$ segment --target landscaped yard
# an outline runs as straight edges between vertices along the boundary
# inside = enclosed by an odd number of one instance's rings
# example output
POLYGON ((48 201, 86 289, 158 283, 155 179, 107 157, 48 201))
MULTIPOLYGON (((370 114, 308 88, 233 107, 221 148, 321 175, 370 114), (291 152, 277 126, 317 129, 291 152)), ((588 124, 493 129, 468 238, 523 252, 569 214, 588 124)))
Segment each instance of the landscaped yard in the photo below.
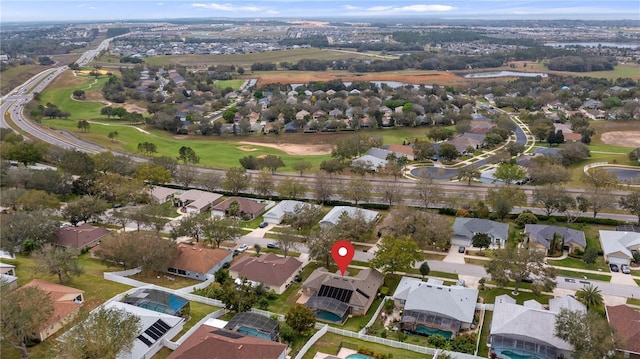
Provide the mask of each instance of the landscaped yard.
POLYGON ((143 282, 160 286, 172 289, 178 289, 198 284, 203 282, 197 280, 173 275, 142 272, 135 275, 128 277, 136 280, 143 282))
POLYGON ((535 295, 534 293, 526 291, 519 291, 519 293, 516 297, 512 292, 512 289, 504 288, 487 288, 484 290, 479 291, 479 296, 483 299, 483 303, 494 303, 496 297, 505 294, 510 296, 516 300, 517 304, 521 304, 525 301, 533 299, 543 304, 548 304, 549 299, 553 299, 553 296, 541 294, 542 295, 535 295))
POLYGON ((477 352, 478 357, 484 358, 488 357, 489 349, 486 344, 488 340, 490 333, 490 327, 492 319, 493 311, 485 311, 484 320, 480 337, 479 345, 478 350, 478 354, 477 352))
POLYGON ((431 358, 431 355, 420 354, 415 352, 390 347, 375 343, 368 342, 352 338, 345 337, 331 333, 327 333, 319 339, 303 357, 305 359, 312 359, 317 352, 319 352, 336 355, 345 342, 350 344, 345 345, 351 348, 366 348, 378 353, 388 353, 392 354, 393 359, 406 359, 431 358))

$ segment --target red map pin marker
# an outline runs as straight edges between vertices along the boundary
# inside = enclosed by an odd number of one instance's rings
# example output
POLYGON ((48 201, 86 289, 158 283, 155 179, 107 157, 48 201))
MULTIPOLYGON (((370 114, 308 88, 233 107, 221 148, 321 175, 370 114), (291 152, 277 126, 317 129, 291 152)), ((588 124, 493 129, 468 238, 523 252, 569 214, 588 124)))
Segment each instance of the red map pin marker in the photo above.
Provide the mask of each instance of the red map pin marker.
POLYGON ((342 240, 335 242, 331 250, 332 257, 341 271, 343 277, 348 266, 353 258, 355 252, 354 248, 350 242, 345 240, 342 240))

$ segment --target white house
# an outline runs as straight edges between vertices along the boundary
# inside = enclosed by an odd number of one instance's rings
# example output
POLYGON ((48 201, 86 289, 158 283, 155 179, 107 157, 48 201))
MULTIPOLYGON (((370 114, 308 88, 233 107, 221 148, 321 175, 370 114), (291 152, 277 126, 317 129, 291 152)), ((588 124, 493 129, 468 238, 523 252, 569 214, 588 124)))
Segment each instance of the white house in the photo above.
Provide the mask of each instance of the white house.
POLYGON ((262 216, 265 222, 273 224, 280 224, 284 220, 285 216, 292 214, 299 210, 305 206, 312 206, 316 208, 320 206, 300 201, 290 200, 283 200, 262 216))
POLYGON ((601 246, 604 254, 605 261, 614 264, 629 264, 633 259, 633 251, 640 251, 640 233, 635 232, 600 230, 599 234, 601 246))
POLYGON ((356 207, 346 206, 336 206, 329 212, 323 217, 319 223, 321 227, 335 225, 339 222, 340 218, 343 214, 352 217, 362 214, 367 222, 376 221, 379 219, 379 214, 377 211, 362 209, 356 207))

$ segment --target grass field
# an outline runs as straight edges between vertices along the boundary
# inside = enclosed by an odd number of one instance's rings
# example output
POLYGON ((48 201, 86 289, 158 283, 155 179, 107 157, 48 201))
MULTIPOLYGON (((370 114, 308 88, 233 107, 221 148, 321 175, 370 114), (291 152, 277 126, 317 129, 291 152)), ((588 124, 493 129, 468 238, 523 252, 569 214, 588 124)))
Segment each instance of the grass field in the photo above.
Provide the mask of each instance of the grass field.
POLYGON ((387 353, 392 354, 392 359, 406 359, 429 358, 433 356, 418 353, 406 350, 398 349, 378 344, 341 336, 331 333, 327 333, 319 339, 303 357, 305 359, 312 359, 316 353, 319 352, 335 355, 337 354, 343 342, 351 344, 349 347, 353 347, 353 345, 363 348, 367 348, 381 354, 387 353))
POLYGON ((44 105, 48 103, 54 104, 63 111, 71 113, 70 120, 91 119, 100 118, 100 109, 106 105, 100 102, 78 101, 71 98, 72 94, 75 90, 83 90, 87 93, 87 97, 91 96, 90 92, 101 92, 102 86, 107 80, 106 76, 101 77, 97 81, 92 77, 74 77, 69 71, 61 76, 61 81, 56 83, 56 87, 51 87, 42 93, 42 98, 40 103, 44 105))
POLYGON ((0 75, 2 81, 0 81, 0 94, 3 95, 7 94, 10 91, 22 84, 33 76, 50 67, 49 66, 33 65, 18 65, 1 72, 0 75))
POLYGON ((297 49, 256 53, 244 54, 214 55, 182 55, 156 56, 144 59, 145 63, 152 65, 167 65, 178 64, 189 67, 193 66, 232 65, 249 68, 253 64, 259 62, 268 62, 272 63, 289 62, 294 64, 303 59, 330 60, 355 59, 371 59, 370 56, 326 49, 311 48, 305 49, 297 49))
POLYGON ((243 80, 218 80, 214 82, 215 85, 222 89, 229 87, 236 91, 239 90, 242 85, 245 81, 243 80))
MULTIPOLYGON (((542 72, 564 76, 573 76, 580 77, 585 76, 597 78, 604 78, 612 80, 619 78, 631 78, 636 80, 640 79, 640 65, 632 64, 617 65, 612 71, 577 72, 550 71, 545 64, 541 62, 520 61, 518 62, 513 62, 516 71, 537 72, 542 72), (524 66, 525 62, 527 64, 526 69, 524 66)), ((514 68, 505 67, 504 70, 514 70, 514 68)))

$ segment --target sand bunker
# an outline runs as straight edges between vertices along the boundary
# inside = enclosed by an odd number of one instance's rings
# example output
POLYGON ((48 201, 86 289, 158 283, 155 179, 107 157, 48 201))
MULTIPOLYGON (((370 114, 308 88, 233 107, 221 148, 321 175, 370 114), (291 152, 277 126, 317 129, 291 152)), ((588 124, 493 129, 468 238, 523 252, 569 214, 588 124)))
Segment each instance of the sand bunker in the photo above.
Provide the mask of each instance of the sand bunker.
POLYGON ((631 147, 635 148, 640 147, 640 131, 613 131, 601 134, 601 141, 607 144, 627 147, 631 147))
MULTIPOLYGON (((244 142, 240 143, 252 146, 259 146, 268 147, 280 150, 288 154, 293 155, 323 155, 330 154, 332 150, 331 146, 327 144, 315 145, 280 143, 276 144, 272 143, 264 143, 244 142)), ((257 149, 253 148, 244 146, 237 147, 244 151, 254 151, 257 149)))
POLYGON ((237 148, 242 151, 249 152, 257 151, 257 149, 252 147, 246 146, 238 146, 237 148))

